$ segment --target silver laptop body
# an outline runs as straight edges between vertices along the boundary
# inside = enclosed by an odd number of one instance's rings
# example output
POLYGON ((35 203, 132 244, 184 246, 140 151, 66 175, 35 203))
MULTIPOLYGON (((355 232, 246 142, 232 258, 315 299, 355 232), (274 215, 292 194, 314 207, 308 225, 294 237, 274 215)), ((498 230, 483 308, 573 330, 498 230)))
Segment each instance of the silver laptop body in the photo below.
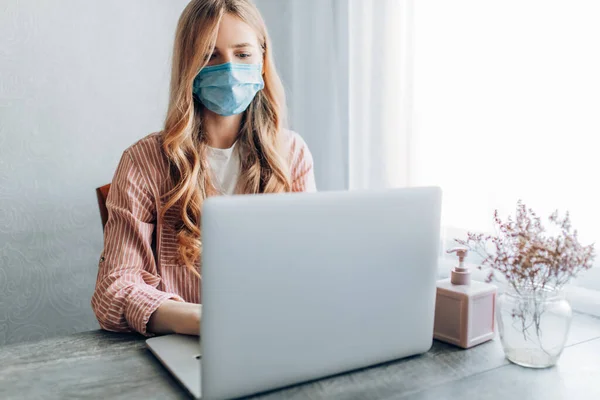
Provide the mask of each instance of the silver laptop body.
POLYGON ((174 335, 152 338, 147 341, 151 350, 194 396, 209 399, 240 397, 425 352, 431 347, 432 339, 440 225, 441 193, 440 188, 411 188, 374 191, 327 192, 303 194, 213 197, 205 201, 202 222, 203 239, 202 342, 193 337, 174 335))

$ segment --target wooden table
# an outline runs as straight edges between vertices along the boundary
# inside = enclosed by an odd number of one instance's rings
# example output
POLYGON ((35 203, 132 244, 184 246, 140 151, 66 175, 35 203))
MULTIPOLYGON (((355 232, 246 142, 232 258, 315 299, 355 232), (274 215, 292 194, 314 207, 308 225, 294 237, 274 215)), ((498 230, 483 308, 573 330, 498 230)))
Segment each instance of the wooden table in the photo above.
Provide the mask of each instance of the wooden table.
MULTIPOLYGON (((438 342, 426 354, 273 392, 256 398, 267 399, 545 399, 600 399, 600 319, 582 314, 575 314, 568 344, 557 366, 542 370, 527 369, 508 363, 505 359, 498 339, 468 350, 464 350, 438 342)), ((0 347, 0 399, 81 399, 86 398, 155 399, 187 399, 186 393, 146 348, 142 337, 132 334, 116 334, 98 331, 53 338, 36 342, 0 347)))

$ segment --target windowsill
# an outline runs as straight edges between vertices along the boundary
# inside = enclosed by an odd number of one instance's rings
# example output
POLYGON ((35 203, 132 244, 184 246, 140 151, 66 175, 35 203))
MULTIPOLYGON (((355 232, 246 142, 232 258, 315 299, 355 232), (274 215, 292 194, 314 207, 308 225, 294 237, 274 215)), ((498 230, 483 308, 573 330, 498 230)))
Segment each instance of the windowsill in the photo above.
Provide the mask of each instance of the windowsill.
MULTIPOLYGON (((566 298, 568 299, 572 307, 575 312, 581 313, 600 318, 600 291, 577 286, 573 284, 568 284, 564 289, 566 298)), ((448 278, 451 270, 457 263, 457 261, 440 258, 438 262, 439 279, 443 279, 448 278)), ((486 272, 477 269, 477 265, 473 264, 465 263, 469 268, 471 272, 471 278, 474 280, 484 282, 487 276, 486 272)), ((507 284, 500 282, 493 282, 498 288, 498 293, 503 293, 507 284)))

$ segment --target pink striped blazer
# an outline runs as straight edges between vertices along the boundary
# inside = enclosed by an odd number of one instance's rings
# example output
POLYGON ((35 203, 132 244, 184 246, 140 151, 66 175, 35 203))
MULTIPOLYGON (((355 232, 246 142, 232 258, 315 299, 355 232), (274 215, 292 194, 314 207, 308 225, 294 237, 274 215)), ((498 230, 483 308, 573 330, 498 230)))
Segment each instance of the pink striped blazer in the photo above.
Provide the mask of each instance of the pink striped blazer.
MULTIPOLYGON (((159 199, 174 186, 168 177, 168 164, 161 147, 162 136, 159 132, 148 135, 125 150, 116 169, 106 203, 108 217, 104 233, 104 247, 100 257, 97 281, 91 304, 102 329, 121 332, 136 331, 149 337, 146 326, 152 313, 167 299, 196 303, 201 303, 201 289, 199 279, 184 266, 176 261, 177 250, 176 227, 179 220, 179 206, 172 207, 162 219, 159 212, 164 203, 159 199)), ((289 148, 289 160, 292 179, 292 191, 316 191, 311 153, 300 136, 290 131, 284 131, 286 144, 289 148)))

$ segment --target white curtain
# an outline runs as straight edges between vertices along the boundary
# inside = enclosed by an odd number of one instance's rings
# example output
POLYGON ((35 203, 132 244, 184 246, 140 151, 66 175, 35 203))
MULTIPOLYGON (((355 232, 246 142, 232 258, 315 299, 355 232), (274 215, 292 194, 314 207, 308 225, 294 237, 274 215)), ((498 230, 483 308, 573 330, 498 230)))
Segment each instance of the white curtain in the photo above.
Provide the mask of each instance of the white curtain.
POLYGON ((348 0, 255 0, 267 24, 273 43, 276 62, 285 86, 290 115, 290 126, 306 140, 313 155, 318 190, 342 190, 348 188, 349 161, 348 150, 348 4, 348 0))
POLYGON ((349 189, 369 189, 408 186, 411 178, 410 171, 411 164, 410 143, 411 112, 412 10, 412 0, 349 0, 349 165, 349 189))
POLYGON ((413 0, 255 0, 267 23, 274 44, 276 60, 286 87, 292 127, 306 139, 314 156, 318 190, 361 189, 408 185, 410 160, 409 148, 410 112, 411 9, 413 0))
POLYGON ((286 54, 291 62, 291 75, 287 92, 292 127, 303 135, 307 140, 315 159, 317 186, 319 190, 338 190, 347 188, 348 174, 348 50, 348 7, 347 0, 289 0, 291 5, 290 16, 291 42, 286 54))

